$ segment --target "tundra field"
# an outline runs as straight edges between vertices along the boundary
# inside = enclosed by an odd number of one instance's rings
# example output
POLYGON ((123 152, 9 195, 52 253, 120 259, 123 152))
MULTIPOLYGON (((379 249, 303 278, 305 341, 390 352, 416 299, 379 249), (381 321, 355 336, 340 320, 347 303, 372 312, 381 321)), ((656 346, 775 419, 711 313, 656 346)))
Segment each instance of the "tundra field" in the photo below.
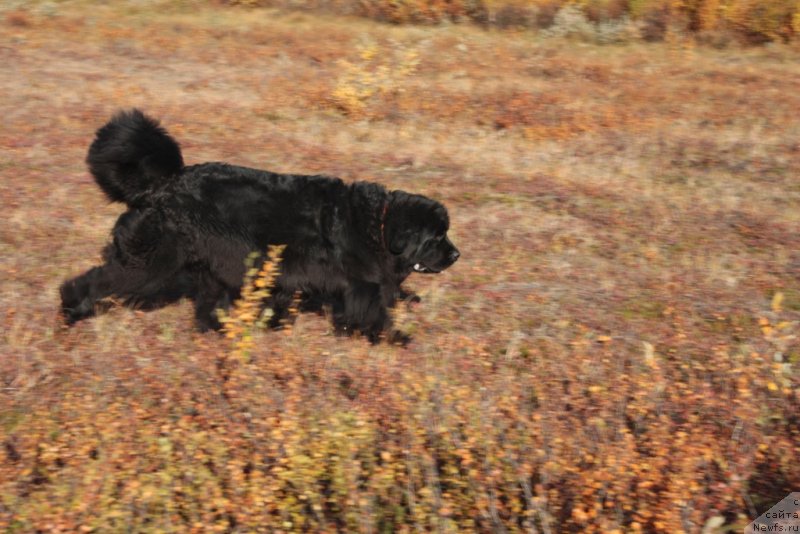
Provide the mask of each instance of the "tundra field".
POLYGON ((192 3, 123 2, 100 5, 79 1, 0 7, 0 117, 0 532, 95 532, 735 532, 800 486, 800 64, 795 43, 718 49, 674 36, 654 44, 636 40, 607 46, 530 31, 506 31, 469 25, 393 26, 359 18, 192 3), (67 330, 58 316, 60 282, 95 265, 122 205, 108 203, 85 169, 84 159, 95 130, 118 109, 136 106, 155 117, 180 141, 188 164, 215 160, 285 172, 326 174, 429 195, 449 207, 452 239, 463 255, 452 268, 437 276, 412 275, 406 283, 423 301, 396 311, 396 322, 415 339, 407 348, 334 337, 327 319, 303 314, 284 332, 256 330, 247 301, 232 311, 228 336, 195 333, 189 301, 146 313, 118 307, 67 330))

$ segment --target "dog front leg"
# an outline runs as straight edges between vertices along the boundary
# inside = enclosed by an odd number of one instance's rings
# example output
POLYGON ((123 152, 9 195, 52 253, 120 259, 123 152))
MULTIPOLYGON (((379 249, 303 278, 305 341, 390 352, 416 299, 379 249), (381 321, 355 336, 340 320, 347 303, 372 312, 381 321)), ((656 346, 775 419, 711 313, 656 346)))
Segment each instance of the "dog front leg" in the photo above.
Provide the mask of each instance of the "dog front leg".
POLYGON ((352 335, 357 331, 366 336, 369 341, 374 344, 379 342, 383 333, 391 327, 391 320, 379 285, 361 282, 353 282, 350 286, 333 304, 333 322, 337 335, 352 335))

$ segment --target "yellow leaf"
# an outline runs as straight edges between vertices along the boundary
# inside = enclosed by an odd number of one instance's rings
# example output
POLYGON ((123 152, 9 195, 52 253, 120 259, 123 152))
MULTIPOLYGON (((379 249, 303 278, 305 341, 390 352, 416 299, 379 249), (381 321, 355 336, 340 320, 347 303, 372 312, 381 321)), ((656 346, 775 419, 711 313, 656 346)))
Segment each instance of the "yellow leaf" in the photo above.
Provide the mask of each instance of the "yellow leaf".
POLYGON ((784 294, 781 292, 776 292, 772 298, 771 307, 773 311, 777 313, 782 311, 782 305, 784 298, 784 294))

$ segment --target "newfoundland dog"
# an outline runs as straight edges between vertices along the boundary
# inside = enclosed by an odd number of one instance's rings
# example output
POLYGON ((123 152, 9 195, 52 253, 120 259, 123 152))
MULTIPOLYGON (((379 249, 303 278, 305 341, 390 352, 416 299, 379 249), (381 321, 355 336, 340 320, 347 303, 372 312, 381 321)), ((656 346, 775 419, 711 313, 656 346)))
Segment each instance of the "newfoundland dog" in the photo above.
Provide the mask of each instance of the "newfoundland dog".
POLYGON ((365 182, 347 183, 332 177, 282 174, 218 163, 185 166, 178 143, 154 120, 136 109, 119 113, 97 132, 87 156, 88 167, 98 185, 112 201, 124 202, 128 208, 116 221, 111 241, 103 251, 104 264, 64 283, 60 288, 62 312, 68 325, 99 312, 98 301, 112 297, 137 308, 157 308, 184 297, 194 300, 196 323, 201 330, 221 328, 215 310, 227 308, 239 295, 245 273, 245 258, 256 251, 263 262, 269 245, 284 245, 279 276, 265 305, 273 309, 270 326, 279 327, 299 294, 300 310, 329 311, 337 334, 362 333, 373 343, 385 336, 391 341, 407 341, 402 334, 392 330, 388 309, 409 296, 400 285, 412 272, 437 273, 452 265, 460 254, 448 237, 449 220, 445 206, 431 199, 365 182))

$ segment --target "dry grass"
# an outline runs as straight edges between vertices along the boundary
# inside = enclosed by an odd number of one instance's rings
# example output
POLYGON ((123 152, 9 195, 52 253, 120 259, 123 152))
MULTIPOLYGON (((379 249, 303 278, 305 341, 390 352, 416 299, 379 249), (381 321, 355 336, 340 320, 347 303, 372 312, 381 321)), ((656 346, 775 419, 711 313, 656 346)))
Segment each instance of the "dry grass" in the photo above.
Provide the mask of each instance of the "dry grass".
POLYGON ((280 11, 199 8, 193 3, 96 5, 66 2, 0 12, 0 91, 2 98, 0 214, 0 444, 0 530, 15 532, 356 531, 699 532, 717 520, 735 529, 800 486, 800 373, 800 218, 798 210, 800 71, 795 49, 776 47, 718 52, 681 43, 603 47, 521 34, 494 33, 468 27, 399 27, 280 11), (303 315, 289 332, 255 333, 247 358, 227 358, 235 349, 221 336, 194 334, 188 303, 148 313, 120 309, 63 331, 56 315, 59 282, 93 265, 121 207, 107 204, 83 167, 92 132, 118 107, 139 106, 156 116, 182 141, 187 161, 223 160, 281 171, 322 172, 428 194, 448 204, 461 261, 439 277, 414 276, 408 283, 424 301, 399 319, 416 341, 406 350, 332 337, 327 321, 303 315), (357 82, 357 114, 343 107, 340 89, 357 82), (379 68, 402 62, 414 50, 414 68, 395 77, 379 68))

